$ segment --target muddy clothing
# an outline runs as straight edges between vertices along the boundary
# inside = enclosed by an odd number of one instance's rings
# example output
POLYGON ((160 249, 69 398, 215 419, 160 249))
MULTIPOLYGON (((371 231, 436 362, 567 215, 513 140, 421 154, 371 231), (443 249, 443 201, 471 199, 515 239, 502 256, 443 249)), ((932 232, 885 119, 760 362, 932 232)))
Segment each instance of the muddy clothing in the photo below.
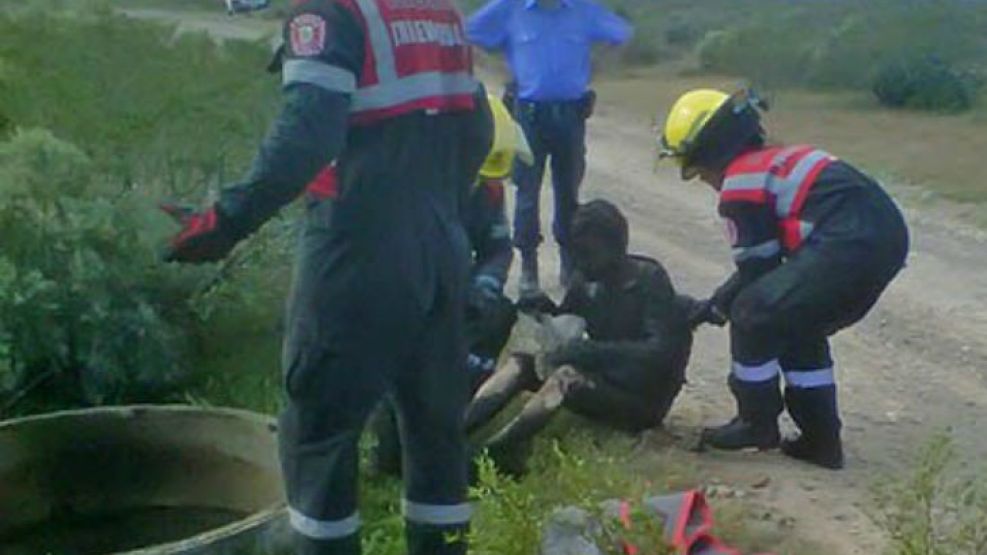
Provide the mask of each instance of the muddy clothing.
POLYGON ((588 283, 577 273, 561 307, 551 312, 577 315, 586 321, 588 338, 568 343, 547 355, 548 364, 557 368, 543 382, 538 378, 535 356, 527 354, 514 355, 483 386, 471 402, 466 418, 466 430, 476 430, 485 425, 523 389, 536 392, 515 418, 489 439, 485 446, 502 471, 515 474, 523 473, 525 447, 562 407, 601 423, 632 433, 659 425, 669 410, 683 383, 692 343, 692 335, 682 306, 664 269, 656 261, 641 257, 630 257, 633 270, 629 278, 615 290, 598 283, 588 283))
MULTIPOLYGON (((685 371, 691 349, 692 335, 667 273, 657 261, 642 257, 632 257, 635 271, 619 290, 611 290, 598 283, 588 283, 577 274, 559 309, 559 313, 579 315, 587 321, 589 339, 574 343, 554 355, 553 363, 572 366, 599 383, 601 393, 611 387, 624 394, 618 399, 636 400, 632 405, 643 409, 630 412, 635 416, 622 422, 624 428, 646 428, 658 425, 667 413, 685 380, 685 371)), ((602 407, 600 402, 593 403, 592 392, 584 403, 579 402, 580 395, 573 398, 573 409, 580 413, 590 410, 605 418, 608 410, 616 414, 624 412, 628 405, 602 407)))
POLYGON ((903 266, 908 250, 908 230, 899 209, 875 181, 823 151, 806 146, 764 149, 742 156, 728 167, 718 210, 726 221, 738 271, 713 297, 730 317, 733 364, 731 387, 738 399, 742 419, 773 421, 784 407, 778 390, 779 376, 784 373, 788 388, 786 398, 789 411, 807 439, 838 441, 840 425, 837 407, 833 364, 827 337, 863 318, 903 266))
MULTIPOLYGON (((468 397, 464 319, 469 277, 468 241, 461 220, 461 205, 492 141, 492 120, 478 84, 472 77, 470 50, 463 42, 460 17, 450 1, 404 2, 396 0, 310 0, 296 4, 285 27, 284 89, 311 88, 349 97, 347 137, 334 166, 339 185, 335 198, 311 198, 299 240, 298 258, 289 305, 284 360, 287 405, 280 419, 280 447, 291 523, 298 536, 301 555, 359 554, 357 502, 358 438, 371 411, 386 394, 392 396, 399 413, 407 457, 405 514, 409 553, 413 555, 466 553, 465 541, 447 539, 467 526, 465 442, 461 419, 468 397)), ((298 187, 303 187, 326 163, 322 160, 298 187)))

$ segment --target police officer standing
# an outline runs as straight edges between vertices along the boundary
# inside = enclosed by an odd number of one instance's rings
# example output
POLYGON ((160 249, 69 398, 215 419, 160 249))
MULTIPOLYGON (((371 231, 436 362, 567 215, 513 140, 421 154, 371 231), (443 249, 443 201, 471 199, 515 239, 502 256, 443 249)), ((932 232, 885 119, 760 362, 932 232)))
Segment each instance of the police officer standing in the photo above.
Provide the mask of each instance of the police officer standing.
POLYGON ((585 172, 585 121, 592 109, 594 97, 588 88, 591 74, 591 46, 595 43, 623 44, 631 38, 632 30, 628 23, 593 0, 492 0, 469 19, 467 34, 470 41, 488 50, 499 50, 505 52, 517 89, 514 112, 523 127, 534 155, 534 164, 529 167, 518 167, 514 175, 518 188, 514 222, 514 242, 521 255, 522 270, 519 291, 521 299, 541 296, 538 272, 537 250, 541 240, 539 202, 541 184, 547 160, 551 163, 555 208, 553 232, 560 248, 561 282, 565 287, 573 269, 569 247, 572 216, 578 205, 578 189, 585 172))
POLYGON ((468 242, 459 211, 492 141, 492 120, 481 87, 472 75, 472 60, 460 17, 451 0, 302 0, 293 7, 284 30, 284 106, 244 182, 223 190, 218 202, 202 213, 171 209, 185 227, 172 241, 168 259, 185 262, 217 261, 294 198, 320 170, 335 160, 339 189, 329 197, 309 199, 298 250, 283 359, 287 405, 280 419, 280 448, 291 522, 301 555, 353 555, 361 553, 357 509, 358 439, 369 413, 386 393, 392 396, 399 412, 408 456, 403 511, 411 555, 465 554, 468 522, 466 450, 462 416, 469 396, 463 323, 469 273, 468 242))

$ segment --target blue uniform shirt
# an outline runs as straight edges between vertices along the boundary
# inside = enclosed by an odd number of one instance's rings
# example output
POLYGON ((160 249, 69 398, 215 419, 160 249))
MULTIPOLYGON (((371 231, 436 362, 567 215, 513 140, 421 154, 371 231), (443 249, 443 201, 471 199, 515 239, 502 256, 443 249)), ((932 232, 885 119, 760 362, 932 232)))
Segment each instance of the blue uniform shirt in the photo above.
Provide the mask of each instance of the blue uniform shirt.
POLYGON ((468 40, 485 49, 504 51, 518 86, 518 97, 525 100, 548 101, 579 99, 588 89, 591 74, 590 61, 591 45, 595 42, 604 42, 617 45, 627 42, 633 33, 630 24, 593 0, 560 0, 559 8, 545 9, 539 6, 537 0, 492 0, 469 19, 467 29, 468 40))

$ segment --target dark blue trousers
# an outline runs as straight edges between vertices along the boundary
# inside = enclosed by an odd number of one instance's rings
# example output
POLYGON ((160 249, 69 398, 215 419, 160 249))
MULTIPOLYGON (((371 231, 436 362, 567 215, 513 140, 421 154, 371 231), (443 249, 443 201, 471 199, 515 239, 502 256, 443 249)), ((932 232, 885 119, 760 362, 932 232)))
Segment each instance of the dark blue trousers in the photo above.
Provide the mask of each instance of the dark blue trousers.
POLYGON ((540 227, 539 208, 541 186, 547 162, 551 164, 554 198, 553 236, 564 250, 568 244, 572 217, 578 205, 578 192, 586 168, 585 123, 584 103, 580 100, 557 102, 530 102, 522 100, 517 103, 515 114, 528 140, 534 156, 534 164, 530 166, 520 163, 516 164, 514 178, 518 188, 517 192, 514 223, 514 244, 521 252, 533 252, 543 240, 540 227))

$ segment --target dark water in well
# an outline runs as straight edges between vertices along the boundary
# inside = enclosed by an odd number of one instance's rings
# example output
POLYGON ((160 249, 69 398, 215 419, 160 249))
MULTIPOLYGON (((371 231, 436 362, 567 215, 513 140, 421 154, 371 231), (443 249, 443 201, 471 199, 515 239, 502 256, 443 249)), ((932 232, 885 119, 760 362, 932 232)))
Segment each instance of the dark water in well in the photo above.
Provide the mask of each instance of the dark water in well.
POLYGON ((182 507, 184 508, 135 508, 124 513, 94 516, 69 515, 0 536, 0 555, 106 555, 179 540, 232 523, 248 515, 226 510, 182 507))

